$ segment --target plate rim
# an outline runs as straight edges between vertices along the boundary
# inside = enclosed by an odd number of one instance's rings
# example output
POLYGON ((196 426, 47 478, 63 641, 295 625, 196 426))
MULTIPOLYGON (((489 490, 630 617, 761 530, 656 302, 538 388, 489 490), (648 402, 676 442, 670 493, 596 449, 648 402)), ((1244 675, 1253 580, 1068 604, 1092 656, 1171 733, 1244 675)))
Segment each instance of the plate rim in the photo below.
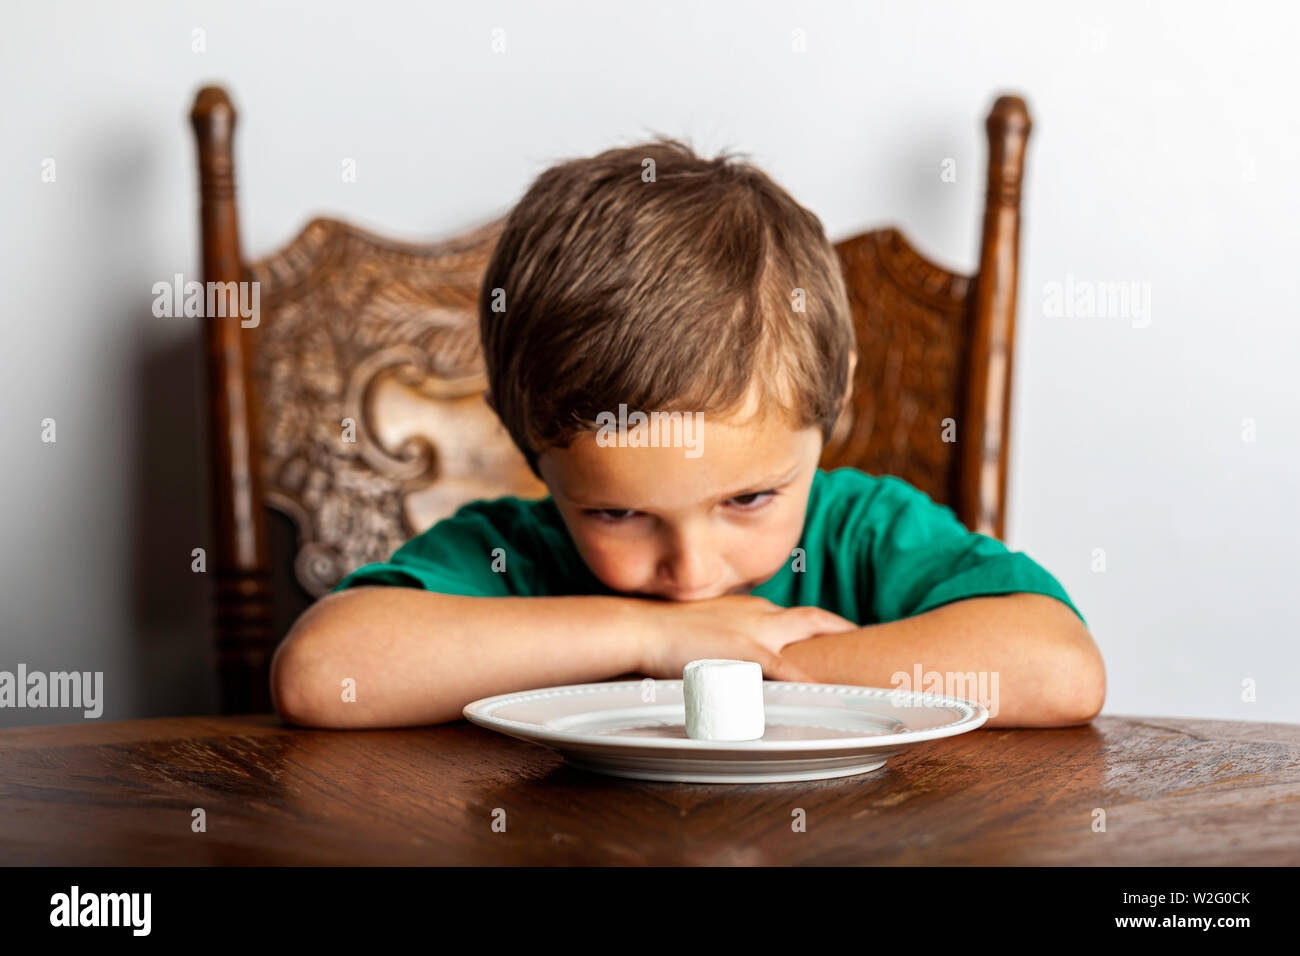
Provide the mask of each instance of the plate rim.
MULTIPOLYGON (((463 718, 488 729, 505 732, 510 728, 527 735, 527 739, 559 744, 615 745, 708 752, 744 750, 766 752, 834 750, 905 745, 953 736, 980 728, 990 719, 987 708, 979 702, 921 691, 889 689, 857 685, 763 680, 764 688, 809 690, 844 696, 903 698, 908 702, 923 701, 922 706, 945 706, 959 711, 957 719, 940 726, 892 734, 801 740, 771 740, 731 741, 591 734, 549 730, 541 725, 493 715, 492 710, 527 699, 538 699, 622 690, 639 685, 640 681, 626 680, 563 685, 498 694, 473 701, 462 709, 463 718)), ((681 679, 653 680, 657 683, 682 685, 681 679)))

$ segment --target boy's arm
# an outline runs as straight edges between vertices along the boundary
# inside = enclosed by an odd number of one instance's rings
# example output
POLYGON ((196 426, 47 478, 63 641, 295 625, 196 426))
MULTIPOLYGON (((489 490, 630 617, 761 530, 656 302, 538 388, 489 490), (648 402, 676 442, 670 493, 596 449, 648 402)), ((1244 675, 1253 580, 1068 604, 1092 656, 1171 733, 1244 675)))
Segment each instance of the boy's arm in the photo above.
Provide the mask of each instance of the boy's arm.
POLYGON ((639 667, 645 613, 636 599, 613 597, 468 597, 395 586, 359 586, 326 596, 306 610, 277 649, 270 668, 274 707, 289 724, 336 728, 418 726, 460 719, 464 704, 477 699, 524 688, 600 681, 635 671, 639 667), (356 702, 343 701, 343 680, 354 678, 356 702))
MULTIPOLYGON (((1104 662, 1089 631, 1069 607, 1054 598, 1030 592, 960 599, 920 614, 843 633, 818 636, 785 646, 781 654, 823 682, 885 687, 901 686, 892 679, 899 671, 909 676, 906 688, 923 692, 930 688, 911 686, 918 664, 921 673, 985 673, 990 696, 988 727, 1050 727, 1089 723, 1100 711, 1106 692, 1104 662)), ((962 696, 973 700, 974 689, 962 696)))

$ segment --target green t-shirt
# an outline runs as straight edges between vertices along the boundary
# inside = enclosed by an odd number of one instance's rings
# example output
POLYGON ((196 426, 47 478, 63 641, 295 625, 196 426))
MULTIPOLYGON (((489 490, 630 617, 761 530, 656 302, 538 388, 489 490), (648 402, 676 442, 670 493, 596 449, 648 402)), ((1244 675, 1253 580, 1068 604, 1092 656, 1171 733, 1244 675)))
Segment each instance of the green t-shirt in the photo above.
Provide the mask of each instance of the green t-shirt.
MULTIPOLYGON (((999 540, 966 530, 953 511, 896 476, 872 476, 852 467, 826 472, 818 468, 812 483, 798 557, 794 555, 774 576, 750 592, 783 607, 819 606, 863 626, 915 615, 959 599, 1017 592, 1043 593, 1062 601, 1087 624, 1059 582, 1024 553, 1010 551, 999 540)), ((593 575, 579 554, 552 498, 533 500, 505 497, 471 502, 399 548, 387 563, 371 563, 355 570, 334 587, 336 591, 359 585, 397 585, 468 596, 617 595, 593 575)))

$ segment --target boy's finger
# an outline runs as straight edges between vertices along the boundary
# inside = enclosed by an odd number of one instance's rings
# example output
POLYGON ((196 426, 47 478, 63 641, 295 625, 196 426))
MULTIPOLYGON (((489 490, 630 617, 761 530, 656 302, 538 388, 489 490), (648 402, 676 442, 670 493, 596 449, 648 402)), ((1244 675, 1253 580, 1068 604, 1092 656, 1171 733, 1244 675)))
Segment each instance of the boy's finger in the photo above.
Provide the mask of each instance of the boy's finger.
POLYGON ((773 653, 763 664, 764 675, 768 680, 816 683, 814 678, 789 660, 773 653))
POLYGON ((788 620, 791 625, 787 631, 781 646, 807 639, 821 634, 840 633, 857 630, 859 626, 830 612, 814 607, 790 609, 795 612, 788 620))
POLYGON ((834 613, 815 606, 802 606, 790 609, 796 617, 811 629, 810 633, 831 633, 857 629, 858 625, 834 613))
POLYGON ((832 612, 817 608, 821 612, 820 617, 824 623, 824 627, 819 633, 837 633, 858 629, 860 625, 832 612))

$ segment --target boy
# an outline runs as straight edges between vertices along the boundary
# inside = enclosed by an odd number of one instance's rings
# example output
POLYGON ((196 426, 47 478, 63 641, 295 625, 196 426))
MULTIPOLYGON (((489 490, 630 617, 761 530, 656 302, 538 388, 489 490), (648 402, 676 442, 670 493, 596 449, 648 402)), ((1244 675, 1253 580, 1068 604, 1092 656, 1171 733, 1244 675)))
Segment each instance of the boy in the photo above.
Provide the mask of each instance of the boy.
POLYGON ((541 175, 511 214, 484 276, 479 313, 489 401, 551 496, 541 501, 474 501, 401 547, 388 562, 358 568, 299 618, 272 660, 272 689, 278 711, 289 723, 325 727, 412 726, 455 720, 471 700, 520 689, 607 680, 630 673, 675 680, 693 658, 730 658, 760 662, 767 679, 896 687, 898 674, 978 672, 999 689, 989 726, 1058 726, 1089 722, 1106 695, 1104 666, 1086 624, 1057 580, 1025 555, 965 529, 952 512, 898 478, 817 467, 822 448, 851 393, 855 337, 838 259, 818 220, 758 169, 723 156, 704 161, 677 140, 664 139, 559 164, 541 175), (344 679, 355 679, 355 701, 341 699, 344 679), (649 429, 636 413, 661 413, 649 429))

